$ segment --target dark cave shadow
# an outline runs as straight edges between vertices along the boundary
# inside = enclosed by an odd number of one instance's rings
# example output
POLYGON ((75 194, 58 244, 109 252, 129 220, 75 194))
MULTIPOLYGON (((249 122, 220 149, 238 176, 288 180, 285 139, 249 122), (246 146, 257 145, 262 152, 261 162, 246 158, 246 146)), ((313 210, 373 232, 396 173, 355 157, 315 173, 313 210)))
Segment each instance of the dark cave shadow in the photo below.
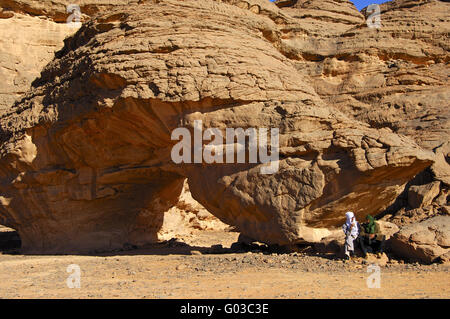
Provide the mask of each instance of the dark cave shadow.
MULTIPOLYGON (((301 255, 295 255, 299 258, 306 256, 318 257, 332 261, 342 260, 344 256, 343 249, 343 245, 339 250, 331 249, 331 250, 319 248, 314 245, 295 245, 291 246, 267 245, 250 245, 239 242, 235 242, 228 248, 218 244, 207 246, 193 246, 183 242, 173 239, 163 242, 145 245, 138 247, 130 245, 129 247, 110 251, 97 251, 85 253, 71 252, 58 254, 52 253, 30 253, 22 252, 20 248, 21 241, 19 236, 15 230, 10 232, 0 232, 0 253, 4 255, 43 256, 77 256, 100 257, 135 256, 194 256, 198 255, 205 256, 234 254, 261 253, 265 255, 270 255, 275 254, 279 255, 296 253, 301 255)), ((355 247, 355 257, 363 257, 362 253, 359 247, 355 247)))
POLYGON ((106 250, 102 251, 82 252, 52 253, 28 253, 21 250, 21 242, 17 231, 1 233, 0 231, 0 253, 4 255, 46 256, 66 256, 70 255, 75 256, 96 256, 101 257, 124 256, 151 255, 195 255, 191 252, 197 251, 203 254, 223 254, 233 250, 230 248, 222 248, 220 252, 213 244, 211 247, 201 246, 192 246, 183 242, 168 241, 159 243, 149 244, 137 247, 133 245, 126 246, 122 249, 106 250))
POLYGON ((431 168, 427 168, 419 173, 412 179, 406 184, 401 193, 397 197, 394 202, 383 211, 375 216, 376 219, 380 219, 387 215, 395 215, 400 209, 404 208, 409 211, 410 209, 408 202, 408 192, 410 187, 414 185, 424 185, 434 181, 433 174, 430 169, 431 168))
POLYGON ((301 245, 287 246, 256 244, 247 244, 240 242, 234 242, 228 249, 219 244, 208 246, 194 246, 172 239, 169 241, 121 250, 100 252, 84 254, 73 254, 75 255, 108 257, 121 256, 157 255, 161 256, 176 255, 182 256, 197 255, 216 255, 235 254, 260 253, 267 255, 275 254, 280 255, 286 254, 301 253, 310 256, 315 256, 331 260, 337 260, 341 259, 343 254, 332 252, 319 252, 311 245, 301 245), (201 252, 199 254, 194 252, 201 252))
POLYGON ((4 255, 44 256, 79 256, 102 257, 127 256, 143 256, 147 255, 164 256, 177 256, 214 255, 236 254, 259 253, 267 255, 275 254, 280 255, 284 254, 301 253, 306 255, 322 257, 327 259, 334 260, 341 259, 338 253, 322 252, 318 252, 313 246, 303 245, 286 246, 257 244, 248 244, 237 241, 233 243, 230 247, 224 247, 220 244, 214 244, 210 246, 196 246, 190 245, 182 241, 179 241, 174 238, 163 242, 148 244, 142 246, 126 245, 121 249, 99 251, 85 252, 49 253, 29 253, 21 251, 21 243, 20 238, 17 232, 13 230, 6 232, 0 232, 0 253, 4 255))
POLYGON ((166 256, 169 255, 211 255, 245 253, 256 249, 254 247, 246 246, 238 242, 233 243, 229 249, 219 244, 215 244, 210 246, 193 246, 181 241, 173 239, 167 241, 139 246, 125 244, 123 248, 111 250, 95 250, 91 252, 77 252, 57 253, 28 253, 21 250, 21 242, 20 237, 17 231, 11 229, 11 231, 0 232, 0 253, 4 255, 46 256, 66 256, 70 255, 75 256, 95 256, 102 257, 125 256, 152 255, 166 256))
POLYGON ((44 256, 66 256, 70 255, 75 256, 105 257, 124 256, 143 256, 147 255, 164 256, 177 256, 214 255, 236 254, 259 253, 267 255, 275 254, 279 255, 296 253, 323 258, 330 260, 341 260, 343 257, 343 250, 336 247, 332 249, 314 245, 300 244, 289 246, 258 244, 247 244, 239 241, 235 242, 228 248, 219 244, 215 244, 210 246, 194 246, 178 240, 174 238, 167 241, 140 246, 128 245, 121 249, 88 252, 86 253, 75 252, 59 253, 29 253, 21 251, 21 242, 20 237, 17 231, 12 229, 7 231, 0 231, 0 253, 5 255, 44 256))
POLYGON ((21 240, 19 235, 18 232, 12 229, 10 231, 9 229, 5 231, 0 231, 0 253, 5 254, 13 253, 13 254, 21 248, 21 240))

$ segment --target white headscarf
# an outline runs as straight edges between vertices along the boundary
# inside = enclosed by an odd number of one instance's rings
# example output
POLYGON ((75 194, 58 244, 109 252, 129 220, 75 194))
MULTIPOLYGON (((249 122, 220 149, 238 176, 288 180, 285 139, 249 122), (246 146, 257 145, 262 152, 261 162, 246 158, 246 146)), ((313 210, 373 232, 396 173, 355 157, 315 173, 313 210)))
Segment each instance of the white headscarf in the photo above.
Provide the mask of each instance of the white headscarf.
POLYGON ((351 229, 351 234, 356 237, 357 235, 358 237, 358 229, 356 220, 355 219, 352 223, 352 219, 354 218, 354 213, 352 212, 347 212, 346 215, 346 222, 344 226, 344 232, 347 232, 350 228, 353 223, 353 227, 351 229))
POLYGON ((352 222, 352 218, 354 218, 354 213, 352 212, 347 212, 346 215, 346 224, 349 228, 351 226, 352 222))

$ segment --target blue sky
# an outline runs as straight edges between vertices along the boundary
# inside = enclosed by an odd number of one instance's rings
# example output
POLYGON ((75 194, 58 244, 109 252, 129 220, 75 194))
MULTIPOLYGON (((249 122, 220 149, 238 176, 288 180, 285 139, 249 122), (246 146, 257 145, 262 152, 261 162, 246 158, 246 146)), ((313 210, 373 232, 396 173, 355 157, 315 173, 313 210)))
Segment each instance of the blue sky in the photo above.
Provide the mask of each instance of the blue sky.
POLYGON ((380 4, 388 1, 385 0, 354 0, 352 1, 358 9, 359 10, 364 9, 362 8, 366 7, 371 4, 380 4))
MULTIPOLYGON (((385 0, 354 0, 352 1, 358 9, 359 10, 360 10, 367 6, 371 4, 378 4, 383 3, 388 1, 385 0)), ((274 0, 270 0, 272 1, 274 0)))

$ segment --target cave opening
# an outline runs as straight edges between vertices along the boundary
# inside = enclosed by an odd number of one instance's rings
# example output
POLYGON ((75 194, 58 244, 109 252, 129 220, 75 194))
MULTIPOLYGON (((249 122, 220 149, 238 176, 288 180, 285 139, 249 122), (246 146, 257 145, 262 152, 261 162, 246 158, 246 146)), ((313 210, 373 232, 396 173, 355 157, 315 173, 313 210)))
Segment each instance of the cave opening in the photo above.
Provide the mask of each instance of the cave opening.
POLYGON ((15 229, 0 225, 0 252, 3 253, 13 252, 16 251, 21 248, 21 239, 19 234, 15 229))

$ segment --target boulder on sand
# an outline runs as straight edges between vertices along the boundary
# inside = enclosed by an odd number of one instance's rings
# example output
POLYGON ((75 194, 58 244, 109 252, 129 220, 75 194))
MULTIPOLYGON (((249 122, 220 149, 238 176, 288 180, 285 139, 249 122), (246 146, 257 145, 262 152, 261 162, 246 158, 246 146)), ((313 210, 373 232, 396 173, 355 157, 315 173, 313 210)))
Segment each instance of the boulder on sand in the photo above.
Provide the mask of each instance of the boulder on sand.
POLYGON ((431 263, 440 260, 441 255, 445 260, 450 250, 450 216, 437 216, 421 222, 407 225, 401 228, 399 232, 395 234, 391 240, 391 248, 394 253, 400 257, 414 261, 419 261, 425 263, 431 263))

